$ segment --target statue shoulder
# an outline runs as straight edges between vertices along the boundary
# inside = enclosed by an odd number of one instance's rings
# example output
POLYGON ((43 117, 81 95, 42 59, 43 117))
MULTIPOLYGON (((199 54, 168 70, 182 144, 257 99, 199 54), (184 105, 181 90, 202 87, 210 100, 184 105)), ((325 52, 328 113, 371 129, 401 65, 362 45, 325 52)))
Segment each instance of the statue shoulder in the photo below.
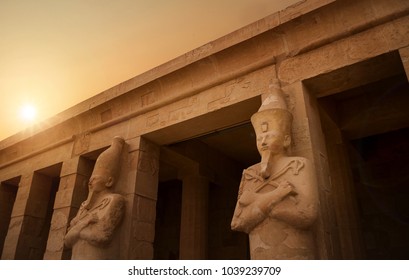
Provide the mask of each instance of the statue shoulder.
POLYGON ((115 193, 111 193, 110 195, 113 200, 119 200, 117 201, 121 200, 124 200, 124 196, 120 194, 115 193))
POLYGON ((105 197, 109 200, 109 204, 107 205, 106 212, 106 218, 112 222, 109 223, 115 223, 121 220, 125 210, 125 200, 124 196, 119 194, 112 193, 105 197))
POLYGON ((255 164, 251 166, 244 170, 245 171, 249 172, 250 173, 254 173, 256 174, 260 168, 260 163, 256 163, 258 164, 255 164))
POLYGON ((114 208, 117 209, 121 209, 124 207, 125 203, 125 199, 123 195, 118 194, 114 193, 109 193, 111 194, 106 195, 104 199, 109 206, 110 209, 114 208))
POLYGON ((258 163, 256 164, 251 166, 244 170, 243 171, 243 178, 249 180, 254 179, 258 179, 260 178, 259 173, 260 167, 260 163, 258 163))
POLYGON ((111 201, 115 204, 123 204, 125 203, 125 199, 124 196, 116 193, 113 193, 109 196, 111 196, 111 201))

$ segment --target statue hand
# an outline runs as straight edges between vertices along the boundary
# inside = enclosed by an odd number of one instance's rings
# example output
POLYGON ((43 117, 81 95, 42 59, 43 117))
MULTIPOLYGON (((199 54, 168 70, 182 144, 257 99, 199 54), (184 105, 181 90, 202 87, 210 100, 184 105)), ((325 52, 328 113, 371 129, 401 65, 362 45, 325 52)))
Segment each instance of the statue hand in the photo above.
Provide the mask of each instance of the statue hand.
POLYGON ((286 181, 281 181, 283 182, 280 182, 276 190, 282 198, 286 197, 288 195, 296 195, 297 193, 294 187, 290 182, 286 181))
POLYGON ((240 199, 238 201, 239 205, 242 206, 246 206, 254 202, 255 198, 255 194, 249 191, 244 191, 240 197, 240 199))
POLYGON ((89 214, 83 218, 84 219, 78 221, 77 226, 80 229, 82 229, 88 226, 88 225, 95 224, 99 219, 95 212, 94 214, 89 215, 89 214))

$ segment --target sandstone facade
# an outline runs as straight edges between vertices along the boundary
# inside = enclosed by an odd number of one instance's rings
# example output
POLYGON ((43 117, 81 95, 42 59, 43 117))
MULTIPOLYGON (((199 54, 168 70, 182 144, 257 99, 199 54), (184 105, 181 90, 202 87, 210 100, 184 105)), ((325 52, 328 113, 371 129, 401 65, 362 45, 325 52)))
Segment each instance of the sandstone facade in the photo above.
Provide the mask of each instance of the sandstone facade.
POLYGON ((306 0, 190 52, 180 57, 110 89, 56 116, 40 126, 29 129, 0 142, 0 250, 2 259, 70 259, 71 251, 64 246, 64 239, 71 221, 88 195, 88 182, 97 158, 111 143, 114 136, 121 136, 126 142, 122 151, 122 164, 116 192, 125 198, 125 212, 117 233, 119 237, 119 259, 249 259, 247 236, 230 230, 242 170, 260 161, 250 119, 271 91, 274 80, 279 78, 293 119, 291 154, 308 160, 313 167, 317 181, 319 208, 312 230, 318 259, 408 258, 409 210, 406 202, 409 197, 407 160, 409 156, 407 141, 409 125, 408 95, 409 59, 409 2, 405 0, 306 0))

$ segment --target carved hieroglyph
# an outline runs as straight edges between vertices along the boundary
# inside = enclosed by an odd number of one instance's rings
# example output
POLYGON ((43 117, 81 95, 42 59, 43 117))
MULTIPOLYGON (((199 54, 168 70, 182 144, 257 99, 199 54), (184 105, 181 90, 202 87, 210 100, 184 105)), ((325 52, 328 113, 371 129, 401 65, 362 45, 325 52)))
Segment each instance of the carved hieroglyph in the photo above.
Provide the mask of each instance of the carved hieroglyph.
POLYGON ((274 84, 273 92, 265 100, 257 113, 252 116, 251 120, 257 136, 257 147, 261 157, 261 162, 244 170, 239 190, 238 199, 231 225, 233 230, 241 231, 249 234, 251 259, 315 259, 315 249, 314 240, 310 228, 316 219, 318 204, 317 188, 314 174, 311 164, 306 158, 298 157, 291 157, 286 154, 291 142, 291 129, 292 115, 287 109, 284 97, 277 79, 274 84))
POLYGON ((124 212, 124 208, 125 200, 123 196, 112 192, 119 173, 121 153, 125 140, 119 137, 115 137, 111 146, 100 155, 97 160, 89 182, 89 192, 87 200, 82 203, 76 216, 71 222, 67 233, 65 237, 65 246, 72 249, 72 259, 118 259, 119 250, 118 245, 119 240, 115 240, 114 234, 122 219, 124 212))

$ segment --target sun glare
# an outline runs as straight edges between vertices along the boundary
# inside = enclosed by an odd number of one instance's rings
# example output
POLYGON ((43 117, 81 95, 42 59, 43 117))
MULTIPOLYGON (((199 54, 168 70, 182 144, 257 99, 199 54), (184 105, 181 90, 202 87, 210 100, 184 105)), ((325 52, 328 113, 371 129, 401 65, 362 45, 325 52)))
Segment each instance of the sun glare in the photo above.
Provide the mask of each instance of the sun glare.
POLYGON ((36 109, 33 105, 29 104, 25 104, 25 105, 21 107, 20 112, 20 116, 23 120, 27 121, 32 122, 35 120, 37 113, 36 109))

